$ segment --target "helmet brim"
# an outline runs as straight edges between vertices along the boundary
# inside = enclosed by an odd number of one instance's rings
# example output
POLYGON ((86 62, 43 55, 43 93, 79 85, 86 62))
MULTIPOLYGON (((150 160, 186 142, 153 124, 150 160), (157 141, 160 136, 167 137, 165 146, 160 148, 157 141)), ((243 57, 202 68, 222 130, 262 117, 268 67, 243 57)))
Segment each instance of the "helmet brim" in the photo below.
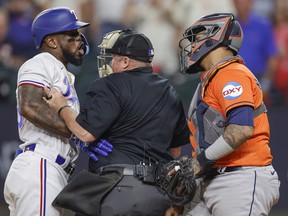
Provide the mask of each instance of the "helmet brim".
POLYGON ((80 21, 76 21, 76 22, 71 23, 65 26, 64 28, 68 31, 77 29, 86 27, 87 26, 91 24, 84 22, 80 21))

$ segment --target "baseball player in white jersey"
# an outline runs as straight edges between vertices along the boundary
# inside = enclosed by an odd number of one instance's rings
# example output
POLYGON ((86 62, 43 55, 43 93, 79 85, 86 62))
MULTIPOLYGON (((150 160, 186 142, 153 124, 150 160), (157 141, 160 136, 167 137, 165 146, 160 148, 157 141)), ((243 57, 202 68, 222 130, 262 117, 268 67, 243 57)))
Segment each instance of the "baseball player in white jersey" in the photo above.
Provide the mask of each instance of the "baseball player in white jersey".
MULTIPOLYGON (((68 177, 68 173, 64 170, 66 167, 72 171, 73 167, 72 163, 78 157, 78 152, 71 148, 69 142, 69 138, 67 138, 44 129, 34 124, 24 117, 18 114, 18 126, 20 139, 25 143, 20 145, 20 154, 14 160, 6 180, 5 192, 5 198, 8 203, 12 215, 58 215, 58 211, 50 206, 53 200, 64 186, 67 184, 68 177), (20 196, 19 205, 17 201, 10 206, 10 202, 14 202, 13 195, 20 196), (23 188, 23 184, 28 185, 23 188), (32 151, 28 151, 29 147, 32 151), (21 198, 25 195, 24 199, 21 198)), ((73 85, 74 79, 74 75, 67 71, 64 65, 52 55, 48 53, 42 53, 27 61, 20 69, 18 76, 18 83, 17 94, 21 85, 31 85, 36 87, 51 86, 55 86, 69 98, 70 103, 74 110, 79 111, 79 102, 73 85)), ((21 102, 17 98, 18 106, 21 102)), ((43 113, 45 116, 47 113, 43 113)))
MULTIPOLYGON (((40 13, 34 20, 32 26, 32 31, 37 49, 41 47, 41 53, 30 59, 23 64, 19 70, 18 77, 18 84, 16 92, 17 96, 18 126, 20 139, 24 142, 19 147, 6 179, 4 189, 4 196, 6 201, 9 206, 10 216, 61 216, 61 210, 54 208, 52 204, 54 199, 67 183, 68 180, 74 169, 74 162, 79 154, 79 142, 75 143, 71 142, 71 133, 68 129, 63 121, 53 112, 49 108, 43 100, 45 96, 44 87, 50 88, 55 87, 68 99, 70 107, 79 113, 79 101, 74 86, 74 75, 66 70, 68 63, 78 66, 82 64, 82 58, 88 51, 88 44, 83 34, 79 32, 79 28, 87 27, 89 23, 82 22, 78 20, 73 10, 63 7, 48 9, 40 13)), ((89 149, 80 145, 81 149, 96 157, 89 149)))
MULTIPOLYGON (((74 82, 75 78, 73 74, 67 71, 66 67, 58 60, 54 56, 49 53, 45 52, 40 54, 29 60, 19 69, 18 78, 18 87, 15 94, 18 94, 18 88, 23 85, 30 85, 41 88, 45 86, 51 87, 52 86, 56 87, 59 91, 63 93, 70 103, 70 107, 79 113, 79 102, 74 86, 74 82), (36 67, 39 70, 35 70, 36 67)), ((36 126, 27 119, 20 115, 18 115, 18 126, 20 139, 24 142, 20 147, 22 149, 34 143, 44 143, 40 147, 44 147, 43 152, 52 151, 63 156, 67 156, 71 159, 77 157, 77 153, 73 150, 69 144, 69 139, 48 131, 48 132, 40 127, 36 126)), ((17 99, 17 104, 20 104, 18 97, 17 99)), ((37 145, 37 149, 41 148, 37 145)))

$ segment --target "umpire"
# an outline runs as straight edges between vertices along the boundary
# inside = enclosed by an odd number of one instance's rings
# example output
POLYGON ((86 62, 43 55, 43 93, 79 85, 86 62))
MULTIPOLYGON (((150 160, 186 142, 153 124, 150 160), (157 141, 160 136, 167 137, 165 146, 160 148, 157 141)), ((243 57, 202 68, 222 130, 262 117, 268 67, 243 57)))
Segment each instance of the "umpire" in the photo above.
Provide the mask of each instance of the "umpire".
MULTIPOLYGON (((91 215, 103 215, 108 216, 113 215, 162 216, 170 204, 168 197, 155 184, 156 164, 165 163, 179 155, 181 146, 189 143, 189 133, 182 103, 175 91, 169 84, 167 80, 154 73, 151 64, 154 54, 153 46, 147 37, 130 29, 118 31, 114 31, 105 35, 100 46, 101 52, 98 58, 99 71, 107 76, 98 79, 92 83, 86 95, 86 99, 77 118, 75 112, 67 107, 67 102, 57 90, 53 89, 46 94, 51 94, 51 99, 45 101, 60 115, 71 131, 80 139, 85 142, 89 142, 100 139, 105 139, 114 145, 113 152, 107 157, 100 157, 98 162, 90 160, 89 165, 89 171, 93 173, 97 183, 89 187, 96 192, 90 197, 98 196, 98 198, 87 199, 82 202, 89 202, 94 209, 94 213, 89 209, 91 215), (104 183, 105 179, 113 182, 109 186, 101 188, 104 183), (96 207, 99 202, 101 207, 96 207)), ((85 210, 78 210, 78 214, 89 215, 85 210)))

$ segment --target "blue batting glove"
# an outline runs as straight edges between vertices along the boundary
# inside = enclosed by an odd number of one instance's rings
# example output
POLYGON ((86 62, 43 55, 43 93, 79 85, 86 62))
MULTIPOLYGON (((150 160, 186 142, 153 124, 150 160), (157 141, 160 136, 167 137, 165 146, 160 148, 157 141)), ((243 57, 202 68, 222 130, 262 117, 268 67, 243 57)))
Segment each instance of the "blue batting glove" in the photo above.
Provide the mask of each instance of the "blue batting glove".
POLYGON ((73 134, 72 134, 70 138, 70 140, 74 145, 78 147, 82 150, 83 150, 89 146, 89 143, 84 142, 82 141, 77 137, 73 134))
POLYGON ((89 145, 90 144, 82 141, 73 134, 72 134, 70 138, 70 140, 73 144, 84 152, 88 154, 91 159, 95 161, 98 161, 98 157, 92 152, 88 149, 89 145))
POLYGON ((101 141, 97 143, 96 146, 93 146, 88 143, 82 141, 73 134, 72 134, 70 138, 70 140, 73 144, 79 148, 84 152, 88 154, 90 158, 96 162, 97 160, 98 162, 98 157, 95 155, 98 154, 106 157, 110 153, 112 152, 113 145, 111 144, 107 141, 103 139, 99 140, 101 141))
POLYGON ((107 141, 103 139, 101 139, 96 145, 96 146, 91 145, 90 144, 88 148, 92 151, 99 154, 103 156, 108 156, 108 154, 112 152, 113 146, 112 144, 107 141))

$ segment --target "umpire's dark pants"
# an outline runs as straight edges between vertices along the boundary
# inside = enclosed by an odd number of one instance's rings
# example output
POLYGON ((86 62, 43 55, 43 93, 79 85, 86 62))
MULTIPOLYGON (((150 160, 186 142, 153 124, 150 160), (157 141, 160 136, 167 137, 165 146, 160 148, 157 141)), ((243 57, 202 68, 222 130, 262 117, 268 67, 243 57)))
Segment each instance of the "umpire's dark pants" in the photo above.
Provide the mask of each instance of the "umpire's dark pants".
POLYGON ((164 192, 154 185, 145 184, 139 179, 132 175, 124 175, 118 184, 108 193, 106 197, 102 200, 100 210, 101 208, 101 216, 164 216, 167 209, 170 205, 170 202, 168 196, 164 194, 164 192))

